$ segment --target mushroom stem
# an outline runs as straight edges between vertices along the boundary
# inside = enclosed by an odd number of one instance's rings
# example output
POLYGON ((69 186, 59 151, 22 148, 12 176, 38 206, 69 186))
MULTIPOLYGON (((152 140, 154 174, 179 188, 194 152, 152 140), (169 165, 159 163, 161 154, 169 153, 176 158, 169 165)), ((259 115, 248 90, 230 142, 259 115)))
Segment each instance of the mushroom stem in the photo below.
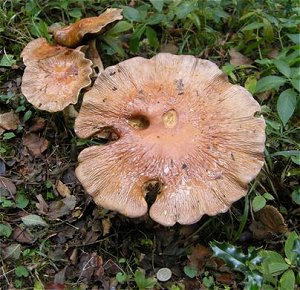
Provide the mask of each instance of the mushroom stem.
POLYGON ((96 76, 101 73, 104 69, 103 64, 97 49, 96 44, 96 39, 93 39, 89 41, 88 46, 88 52, 87 52, 90 59, 93 63, 93 69, 96 76))

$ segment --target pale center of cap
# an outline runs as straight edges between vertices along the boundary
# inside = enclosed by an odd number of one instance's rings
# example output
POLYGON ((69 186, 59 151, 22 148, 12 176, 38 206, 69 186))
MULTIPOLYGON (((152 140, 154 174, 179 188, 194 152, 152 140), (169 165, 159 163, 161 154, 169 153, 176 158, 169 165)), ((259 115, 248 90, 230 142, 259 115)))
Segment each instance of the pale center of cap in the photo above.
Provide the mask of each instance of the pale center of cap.
POLYGON ((165 128, 174 128, 176 126, 178 118, 177 115, 176 111, 173 109, 170 110, 163 114, 162 118, 165 128))

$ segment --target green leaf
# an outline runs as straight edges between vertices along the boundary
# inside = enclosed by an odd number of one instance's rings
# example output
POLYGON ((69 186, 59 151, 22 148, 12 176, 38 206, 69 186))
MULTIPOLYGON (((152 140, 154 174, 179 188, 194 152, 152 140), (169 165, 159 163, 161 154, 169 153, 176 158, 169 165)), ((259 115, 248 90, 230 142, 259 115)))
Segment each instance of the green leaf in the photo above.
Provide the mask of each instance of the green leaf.
POLYGON ((156 32, 151 27, 147 26, 146 31, 147 32, 145 32, 150 45, 154 48, 157 48, 159 45, 159 43, 156 32))
POLYGON ((160 12, 162 11, 164 3, 164 0, 149 0, 150 2, 157 11, 160 12))
POLYGON ((175 8, 175 11, 174 11, 177 18, 177 19, 181 19, 185 18, 185 17, 196 9, 195 5, 192 5, 192 3, 187 1, 185 2, 183 2, 175 8))
POLYGON ((285 76, 288 78, 291 76, 291 70, 289 66, 285 61, 279 60, 274 60, 273 62, 278 70, 280 72, 285 76))
POLYGON ((43 284, 39 281, 37 281, 39 280, 35 281, 33 290, 44 290, 44 288, 43 284))
POLYGON ((82 13, 81 9, 77 8, 73 8, 72 10, 68 11, 68 14, 72 17, 79 19, 82 17, 82 13))
POLYGON ((267 200, 274 200, 274 197, 269 193, 267 192, 263 194, 263 197, 267 200))
POLYGON ((184 272, 189 278, 193 278, 197 276, 197 272, 198 272, 197 268, 193 266, 185 266, 183 270, 184 270, 184 272))
POLYGON ((24 123, 28 121, 31 117, 32 116, 32 112, 33 111, 29 110, 24 114, 23 119, 23 121, 24 123))
POLYGON ((29 204, 29 200, 24 193, 19 193, 21 192, 17 193, 16 198, 16 207, 21 208, 19 209, 23 209, 29 204))
POLYGON ((295 44, 299 45, 300 43, 300 34, 287 34, 287 35, 295 44))
POLYGON ((272 40, 274 36, 273 28, 271 23, 265 18, 263 18, 263 30, 264 36, 267 41, 272 41, 272 40))
POLYGON ((284 272, 280 279, 279 284, 279 290, 289 290, 294 289, 296 285, 295 281, 295 277, 294 273, 290 268, 288 271, 284 272))
POLYGON ((258 290, 262 289, 261 287, 264 279, 262 275, 262 274, 257 271, 252 271, 254 272, 247 272, 246 276, 245 289, 248 290, 258 290))
POLYGON ((268 76, 264 77, 259 80, 258 80, 255 93, 260 93, 265 91, 273 89, 277 89, 281 86, 286 83, 287 79, 282 77, 276 76, 268 76))
POLYGON ((8 140, 13 138, 17 136, 12 132, 7 132, 9 133, 4 133, 3 136, 3 140, 8 140))
POLYGON ((212 242, 210 245, 213 251, 213 255, 223 260, 232 268, 239 271, 244 272, 247 270, 246 261, 247 261, 247 257, 240 249, 229 244, 225 242, 223 243, 216 242, 212 242))
POLYGON ((291 82, 294 88, 299 92, 300 92, 300 79, 291 79, 291 82))
POLYGON ((151 278, 146 278, 144 273, 138 270, 136 270, 134 274, 134 279, 139 289, 153 289, 157 281, 155 278, 149 277, 151 278))
POLYGON ((266 200, 265 197, 261 196, 257 196, 253 198, 252 205, 253 211, 257 212, 258 211, 262 209, 266 204, 266 200))
POLYGON ((151 16, 147 19, 146 24, 151 25, 155 25, 160 23, 164 20, 165 16, 161 14, 156 14, 152 16, 151 16))
POLYGON ((22 266, 17 266, 15 269, 16 276, 19 277, 28 277, 29 275, 29 273, 26 267, 22 266))
POLYGON ((12 229, 10 225, 0 224, 0 236, 3 236, 7 238, 11 235, 12 231, 12 229))
POLYGON ((258 29, 264 26, 264 24, 259 22, 254 22, 252 23, 247 25, 241 30, 243 31, 247 31, 251 30, 258 29))
POLYGON ((286 257, 288 258, 292 265, 295 261, 297 257, 296 253, 292 250, 294 250, 294 245, 296 240, 300 238, 299 237, 295 231, 290 233, 285 243, 285 245, 284 249, 286 257))
POLYGON ((130 40, 130 50, 135 53, 138 51, 138 50, 140 39, 144 32, 146 28, 146 26, 142 24, 138 26, 137 26, 136 30, 133 33, 130 40))
POLYGON ((287 89, 280 94, 278 99, 277 102, 277 110, 280 118, 283 124, 285 125, 293 114, 295 110, 297 103, 297 93, 292 89, 287 89))
POLYGON ((126 21, 121 21, 119 22, 111 29, 105 34, 108 35, 114 35, 119 34, 123 32, 125 32, 131 29, 132 29, 133 25, 130 23, 126 21))
POLYGON ((4 54, 1 59, 0 62, 0 66, 5 67, 10 67, 16 63, 16 60, 14 59, 14 55, 8 54, 4 54))
POLYGON ((275 275, 275 276, 280 274, 282 272, 288 269, 289 267, 289 265, 284 262, 280 263, 276 262, 270 262, 268 266, 269 272, 270 274, 275 275))
POLYGON ((142 17, 141 13, 137 9, 127 6, 125 8, 124 6, 123 13, 124 17, 129 20, 134 21, 135 21, 139 22, 143 20, 142 17))
POLYGON ((128 280, 128 277, 125 273, 119 272, 116 274, 116 279, 118 283, 123 284, 128 280))
POLYGON ((250 76, 246 79, 245 84, 245 88, 252 94, 256 93, 255 92, 257 81, 255 77, 256 76, 250 76))
POLYGON ((31 226, 48 226, 48 224, 39 216, 34 214, 30 214, 21 218, 22 221, 25 225, 30 227, 31 226))
POLYGON ((292 199, 296 204, 300 205, 300 188, 295 190, 292 192, 292 199))

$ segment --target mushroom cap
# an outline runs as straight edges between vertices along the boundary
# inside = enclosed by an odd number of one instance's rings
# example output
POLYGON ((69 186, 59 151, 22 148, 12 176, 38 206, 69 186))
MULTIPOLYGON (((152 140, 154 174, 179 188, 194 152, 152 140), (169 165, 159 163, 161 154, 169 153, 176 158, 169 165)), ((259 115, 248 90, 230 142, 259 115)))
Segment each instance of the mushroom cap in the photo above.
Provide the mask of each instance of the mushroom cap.
POLYGON ((90 75, 92 72, 91 66, 92 62, 84 57, 84 53, 80 51, 68 49, 55 55, 29 64, 26 68, 23 75, 21 89, 22 92, 29 102, 39 109, 51 112, 61 111, 70 104, 76 104, 81 89, 91 84, 90 75))
POLYGON ((102 146, 93 146, 83 150, 79 156, 79 164, 76 170, 76 175, 88 193, 92 195, 95 202, 103 207, 117 211, 129 217, 137 217, 147 213, 148 207, 145 198, 145 185, 150 181, 159 181, 160 191, 150 209, 150 217, 162 225, 170 226, 177 222, 183 224, 193 224, 205 214, 210 215, 226 212, 232 203, 244 196, 247 191, 247 184, 256 177, 264 163, 263 153, 265 138, 265 123, 263 117, 254 115, 261 109, 259 105, 247 90, 238 85, 232 85, 214 63, 191 56, 179 56, 161 53, 151 59, 136 57, 122 62, 117 65, 106 68, 97 79, 92 89, 85 94, 80 112, 75 122, 75 133, 82 138, 96 136, 108 128, 113 128, 119 139, 102 146))
POLYGON ((39 61, 49 57, 54 56, 62 52, 64 52, 68 50, 68 48, 58 45, 50 45, 46 39, 44 38, 38 38, 29 42, 26 46, 21 53, 21 56, 23 59, 24 64, 27 65, 33 62, 39 61))
POLYGON ((68 47, 74 47, 78 46, 83 38, 87 34, 92 34, 99 33, 103 28, 109 24, 118 20, 122 19, 122 14, 121 16, 122 9, 110 8, 100 15, 96 17, 91 17, 82 19, 66 27, 54 31, 53 34, 56 43, 68 47))

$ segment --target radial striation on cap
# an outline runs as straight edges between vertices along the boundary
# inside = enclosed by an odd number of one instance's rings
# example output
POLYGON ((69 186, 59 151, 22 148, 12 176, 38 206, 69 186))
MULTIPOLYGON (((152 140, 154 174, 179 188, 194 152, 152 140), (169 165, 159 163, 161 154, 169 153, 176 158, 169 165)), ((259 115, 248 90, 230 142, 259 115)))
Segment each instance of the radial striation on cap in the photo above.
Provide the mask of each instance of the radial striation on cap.
POLYGON ((170 226, 176 223, 189 224, 197 222, 204 214, 211 215, 226 212, 233 203, 245 195, 247 191, 247 184, 256 177, 264 163, 265 123, 263 117, 255 115, 260 111, 260 106, 245 88, 229 83, 226 77, 214 63, 191 56, 179 56, 162 53, 148 60, 140 57, 130 59, 108 68, 98 77, 92 89, 85 94, 80 112, 75 123, 76 134, 83 139, 99 135, 108 128, 114 131, 118 139, 105 145, 88 147, 80 153, 76 175, 88 193, 93 196, 95 202, 103 207, 117 211, 129 217, 138 217, 148 212, 148 205, 145 199, 147 182, 154 181, 160 184, 160 191, 149 211, 151 218, 163 225, 170 226))
POLYGON ((30 63, 26 68, 23 75, 21 88, 22 92, 29 102, 39 109, 54 112, 61 111, 70 104, 76 104, 81 89, 91 84, 90 76, 92 72, 91 66, 92 62, 85 58, 84 54, 78 50, 66 49, 66 50, 52 56, 30 63))

